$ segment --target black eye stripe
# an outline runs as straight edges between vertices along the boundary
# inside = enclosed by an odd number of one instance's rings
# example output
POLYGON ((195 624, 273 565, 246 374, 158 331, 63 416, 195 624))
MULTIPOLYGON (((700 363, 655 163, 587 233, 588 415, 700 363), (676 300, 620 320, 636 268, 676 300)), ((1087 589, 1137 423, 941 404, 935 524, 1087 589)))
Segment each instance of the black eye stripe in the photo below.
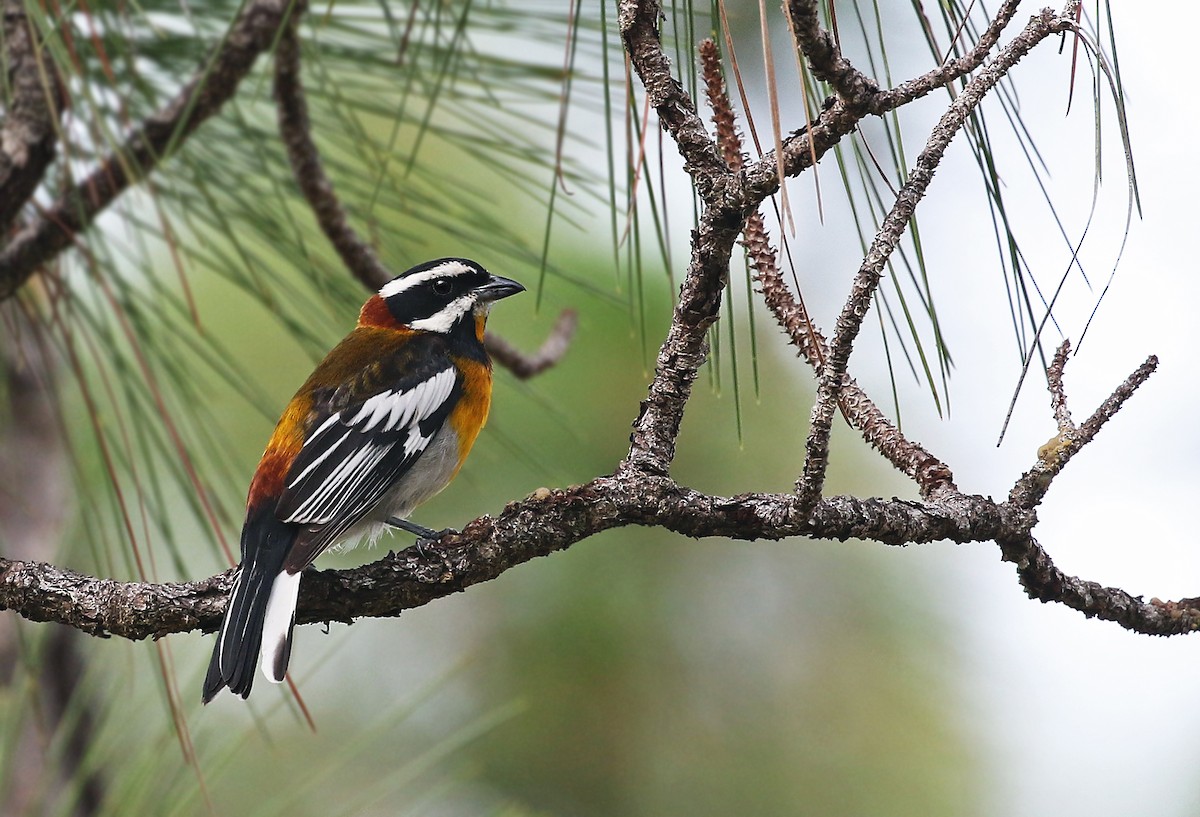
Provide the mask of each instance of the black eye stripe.
POLYGON ((487 283, 490 277, 484 269, 473 263, 460 259, 442 259, 412 269, 395 280, 394 285, 387 285, 380 291, 393 317, 401 324, 409 324, 442 316, 455 321, 461 310, 462 315, 469 314, 470 302, 465 300, 455 304, 474 289, 487 283), (454 303, 452 319, 449 312, 443 312, 454 303))

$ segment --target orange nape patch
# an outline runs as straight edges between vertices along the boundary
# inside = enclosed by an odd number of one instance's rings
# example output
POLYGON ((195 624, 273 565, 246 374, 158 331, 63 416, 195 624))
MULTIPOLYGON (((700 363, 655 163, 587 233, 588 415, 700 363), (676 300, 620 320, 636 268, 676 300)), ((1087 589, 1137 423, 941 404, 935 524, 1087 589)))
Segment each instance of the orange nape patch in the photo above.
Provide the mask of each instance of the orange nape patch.
POLYGON ((463 394, 448 419, 458 438, 460 467, 473 445, 480 431, 486 423, 490 410, 492 386, 492 374, 490 366, 469 360, 457 359, 456 362, 463 376, 463 394))
POLYGON ((360 311, 358 319, 358 327, 366 326, 390 329, 397 329, 406 328, 393 317, 384 299, 376 293, 367 300, 360 311))
POLYGON ((249 508, 258 507, 263 501, 277 501, 283 492, 284 482, 292 464, 304 443, 307 418, 312 407, 312 397, 302 393, 293 398, 282 415, 269 441, 251 482, 247 503, 249 508))

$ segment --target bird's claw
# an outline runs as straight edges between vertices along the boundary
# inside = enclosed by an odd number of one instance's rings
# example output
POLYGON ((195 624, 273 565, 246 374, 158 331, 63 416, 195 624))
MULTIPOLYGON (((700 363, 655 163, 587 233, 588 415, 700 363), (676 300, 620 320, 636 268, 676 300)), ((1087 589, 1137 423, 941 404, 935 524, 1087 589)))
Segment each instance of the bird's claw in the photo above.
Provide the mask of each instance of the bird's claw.
POLYGON ((446 528, 438 531, 429 531, 430 536, 418 536, 414 545, 420 557, 424 559, 431 555, 427 547, 437 544, 443 536, 449 533, 458 533, 454 528, 446 528))

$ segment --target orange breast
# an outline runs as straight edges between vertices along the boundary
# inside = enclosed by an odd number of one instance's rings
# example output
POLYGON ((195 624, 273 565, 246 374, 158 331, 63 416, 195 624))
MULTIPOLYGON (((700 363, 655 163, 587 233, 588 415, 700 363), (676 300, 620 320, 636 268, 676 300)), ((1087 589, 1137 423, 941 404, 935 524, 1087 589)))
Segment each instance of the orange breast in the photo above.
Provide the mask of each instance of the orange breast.
POLYGON ((460 465, 471 449, 480 431, 486 423, 490 409, 492 385, 492 373, 490 367, 471 360, 457 362, 464 375, 463 393, 458 403, 448 420, 457 435, 459 447, 459 459, 460 465))

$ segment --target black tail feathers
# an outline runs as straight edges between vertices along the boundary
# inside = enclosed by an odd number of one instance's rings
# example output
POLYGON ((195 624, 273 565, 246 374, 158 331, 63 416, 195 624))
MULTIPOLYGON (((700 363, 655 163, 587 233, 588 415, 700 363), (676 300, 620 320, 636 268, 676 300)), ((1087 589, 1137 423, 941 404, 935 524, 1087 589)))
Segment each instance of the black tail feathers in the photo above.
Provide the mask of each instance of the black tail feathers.
MULTIPOLYGON (((296 535, 296 527, 276 520, 272 512, 248 517, 242 533, 242 564, 236 575, 225 614, 203 686, 202 701, 208 704, 224 686, 244 699, 250 694, 263 637, 263 628, 276 579, 284 569, 283 564, 296 535)), ((290 629, 287 639, 290 652, 290 629)))

